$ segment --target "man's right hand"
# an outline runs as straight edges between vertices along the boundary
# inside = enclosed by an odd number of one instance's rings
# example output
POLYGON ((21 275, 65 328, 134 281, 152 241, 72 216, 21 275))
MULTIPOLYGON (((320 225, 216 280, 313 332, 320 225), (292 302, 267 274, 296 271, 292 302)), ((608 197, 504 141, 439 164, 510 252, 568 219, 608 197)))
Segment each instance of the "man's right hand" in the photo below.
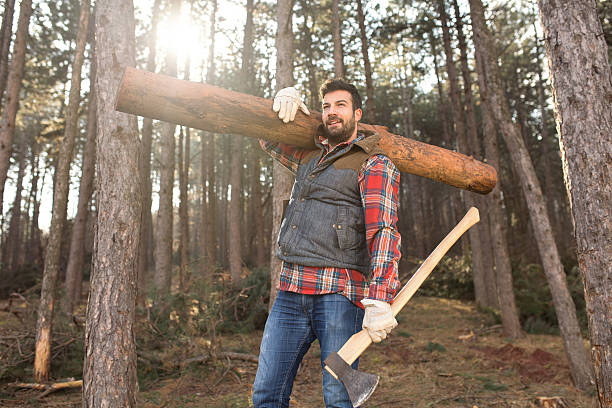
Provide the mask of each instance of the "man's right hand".
POLYGON ((287 123, 294 120, 298 109, 302 110, 307 115, 311 114, 305 104, 301 101, 301 96, 295 87, 288 87, 280 90, 276 95, 274 99, 273 110, 278 113, 279 118, 285 123, 287 123))

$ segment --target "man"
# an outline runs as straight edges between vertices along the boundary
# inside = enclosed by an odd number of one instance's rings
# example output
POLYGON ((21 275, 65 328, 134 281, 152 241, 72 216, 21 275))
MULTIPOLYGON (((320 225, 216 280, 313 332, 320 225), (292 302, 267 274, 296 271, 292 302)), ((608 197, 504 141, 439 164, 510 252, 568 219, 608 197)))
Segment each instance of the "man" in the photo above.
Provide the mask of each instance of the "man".
MULTIPOLYGON (((315 338, 320 342, 322 364, 329 354, 338 350, 349 338, 363 327, 367 329, 374 342, 380 342, 397 324, 389 305, 399 286, 397 271, 400 254, 400 236, 396 228, 399 172, 389 158, 376 148, 377 135, 358 132, 357 125, 362 116, 361 99, 356 88, 342 79, 327 80, 321 87, 323 123, 314 138, 319 151, 308 151, 278 143, 260 141, 261 147, 297 175, 279 234, 277 254, 282 261, 279 291, 267 321, 260 349, 259 363, 253 391, 254 407, 287 407, 298 366, 315 338)), ((276 95, 273 108, 285 123, 294 120, 298 108, 308 115, 308 111, 295 87, 283 89, 276 95)), ((326 407, 353 407, 343 384, 323 369, 323 392, 326 407)))

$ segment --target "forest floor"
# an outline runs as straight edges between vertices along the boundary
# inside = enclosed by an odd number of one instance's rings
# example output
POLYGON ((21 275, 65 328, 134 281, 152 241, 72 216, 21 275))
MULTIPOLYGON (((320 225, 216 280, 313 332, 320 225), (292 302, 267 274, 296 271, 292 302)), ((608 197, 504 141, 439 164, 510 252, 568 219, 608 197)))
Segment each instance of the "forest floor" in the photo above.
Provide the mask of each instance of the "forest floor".
MULTIPOLYGON (((547 406, 551 407, 592 408, 597 406, 594 396, 583 394, 573 388, 560 336, 550 335, 529 335, 519 340, 509 341, 502 336, 501 330, 491 315, 476 310, 472 303, 438 298, 417 297, 410 302, 398 317, 400 324, 385 342, 371 346, 360 359, 360 370, 380 375, 381 379, 377 389, 363 407, 534 407, 547 406), (556 405, 545 405, 539 398, 556 398, 556 405)), ((145 376, 141 378, 138 406, 146 408, 161 407, 248 407, 252 383, 256 372, 256 363, 233 359, 219 359, 214 362, 188 364, 181 370, 152 379, 145 376)), ((316 342, 307 355, 300 369, 293 389, 291 406, 297 408, 322 407, 320 352, 316 342)), ((40 391, 14 389, 0 383, 0 407, 80 407, 80 389, 61 390, 39 399, 40 391)), ((221 351, 257 355, 262 332, 258 331, 247 334, 221 335, 217 338, 221 351)), ((3 323, 0 327, 0 340, 10 335, 3 323)), ((1 321, 11 316, 2 312, 1 321)))

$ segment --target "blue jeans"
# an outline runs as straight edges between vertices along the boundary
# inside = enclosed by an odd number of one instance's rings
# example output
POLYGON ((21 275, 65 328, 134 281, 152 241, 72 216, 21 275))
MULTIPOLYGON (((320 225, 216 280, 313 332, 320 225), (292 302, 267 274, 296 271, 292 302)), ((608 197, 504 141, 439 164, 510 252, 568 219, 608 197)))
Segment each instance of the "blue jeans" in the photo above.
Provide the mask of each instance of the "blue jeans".
MULTIPOLYGON (((351 336, 361 329, 364 312, 341 294, 307 295, 283 291, 279 292, 266 323, 260 349, 258 368, 253 388, 253 403, 255 408, 265 408, 288 407, 293 384, 300 362, 315 339, 319 340, 321 351, 321 364, 323 368, 323 362, 331 352, 338 351, 351 336)), ((350 408, 352 405, 344 386, 340 381, 333 378, 327 371, 323 369, 323 392, 326 407, 350 408)), ((358 361, 354 361, 352 367, 357 369, 358 361)))

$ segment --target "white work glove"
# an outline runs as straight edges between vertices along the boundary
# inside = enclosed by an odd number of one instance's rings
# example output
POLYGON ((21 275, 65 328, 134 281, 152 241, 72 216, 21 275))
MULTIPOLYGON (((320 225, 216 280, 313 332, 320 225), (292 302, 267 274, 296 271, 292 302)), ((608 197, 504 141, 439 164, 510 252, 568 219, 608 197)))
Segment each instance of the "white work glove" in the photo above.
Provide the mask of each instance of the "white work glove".
POLYGON ((300 93, 293 87, 288 87, 280 90, 275 96, 273 106, 273 110, 278 113, 279 118, 285 123, 287 123, 294 120, 298 109, 302 110, 307 115, 311 114, 306 106, 302 101, 300 93))
POLYGON ((386 338, 393 328, 395 328, 398 324, 392 312, 390 303, 382 301, 370 299, 364 299, 360 301, 365 307, 365 314, 362 327, 367 330, 373 342, 377 343, 386 338))

